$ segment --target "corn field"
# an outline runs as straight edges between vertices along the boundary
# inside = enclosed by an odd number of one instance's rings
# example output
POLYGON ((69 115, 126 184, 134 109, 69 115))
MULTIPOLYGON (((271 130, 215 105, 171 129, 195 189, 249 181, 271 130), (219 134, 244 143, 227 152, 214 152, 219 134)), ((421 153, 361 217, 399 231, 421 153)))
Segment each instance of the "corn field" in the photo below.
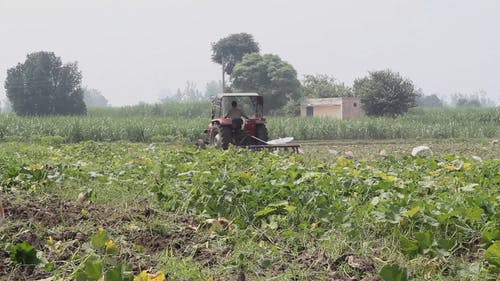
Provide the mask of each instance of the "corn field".
MULTIPOLYGON (((192 141, 202 137, 210 119, 209 104, 205 103, 171 105, 143 105, 119 108, 93 110, 86 116, 19 117, 11 114, 0 114, 0 139, 20 141, 45 140, 52 142, 71 143, 90 140, 95 141, 116 141, 121 140, 137 142, 159 142, 192 141)), ((291 136, 298 140, 376 139, 451 138, 500 138, 500 108, 490 109, 416 109, 403 116, 395 118, 366 118, 344 121, 328 118, 282 117, 268 117, 268 129, 271 138, 291 136)))

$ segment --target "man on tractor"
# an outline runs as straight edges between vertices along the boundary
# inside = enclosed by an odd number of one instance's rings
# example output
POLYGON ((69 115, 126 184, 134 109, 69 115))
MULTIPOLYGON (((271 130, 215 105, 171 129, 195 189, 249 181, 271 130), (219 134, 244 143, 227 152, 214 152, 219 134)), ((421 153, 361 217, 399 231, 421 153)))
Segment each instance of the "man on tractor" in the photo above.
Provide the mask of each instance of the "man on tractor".
POLYGON ((241 117, 243 117, 246 119, 250 119, 244 112, 244 111, 239 108, 236 101, 232 101, 231 106, 232 104, 232 107, 228 112, 225 117, 225 118, 229 118, 232 120, 232 124, 235 129, 239 132, 240 131, 242 127, 243 121, 241 117))
POLYGON ((255 150, 269 149, 270 150, 284 149, 286 150, 290 149, 297 152, 300 145, 294 144, 268 144, 268 132, 266 126, 266 120, 263 116, 263 97, 256 93, 223 93, 216 96, 212 101, 212 105, 211 120, 208 126, 207 130, 205 130, 206 136, 204 143, 227 150, 230 144, 255 150), (238 103, 248 111, 251 111, 249 117, 242 109, 238 107, 238 103), (243 127, 242 116, 246 119, 243 127), (226 108, 231 104, 230 109, 226 108))

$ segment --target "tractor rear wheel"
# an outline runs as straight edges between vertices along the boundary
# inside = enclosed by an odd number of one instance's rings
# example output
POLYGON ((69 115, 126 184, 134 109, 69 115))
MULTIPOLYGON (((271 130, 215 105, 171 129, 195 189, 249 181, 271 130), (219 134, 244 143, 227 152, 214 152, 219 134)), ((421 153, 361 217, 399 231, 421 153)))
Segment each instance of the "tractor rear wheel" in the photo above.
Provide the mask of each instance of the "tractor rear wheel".
POLYGON ((256 137, 266 142, 268 141, 268 131, 265 125, 258 125, 256 129, 256 137))
POLYGON ((225 127, 217 126, 212 129, 210 144, 211 144, 218 148, 221 148, 225 150, 228 149, 229 144, 231 140, 231 128, 226 126, 225 127))
POLYGON ((229 144, 231 141, 232 135, 232 131, 230 127, 226 126, 224 127, 222 127, 220 132, 221 138, 221 146, 224 150, 228 149, 229 145, 229 144))

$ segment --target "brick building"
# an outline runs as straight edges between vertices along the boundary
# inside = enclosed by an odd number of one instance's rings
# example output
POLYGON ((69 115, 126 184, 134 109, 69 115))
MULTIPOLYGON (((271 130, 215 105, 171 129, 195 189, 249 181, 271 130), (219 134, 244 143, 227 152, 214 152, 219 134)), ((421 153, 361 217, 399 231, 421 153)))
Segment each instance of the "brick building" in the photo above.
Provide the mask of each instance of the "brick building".
POLYGON ((338 97, 336 98, 321 98, 307 99, 302 102, 300 108, 301 112, 301 116, 316 117, 333 117, 342 120, 363 117, 365 113, 361 106, 360 98, 356 97, 338 97))

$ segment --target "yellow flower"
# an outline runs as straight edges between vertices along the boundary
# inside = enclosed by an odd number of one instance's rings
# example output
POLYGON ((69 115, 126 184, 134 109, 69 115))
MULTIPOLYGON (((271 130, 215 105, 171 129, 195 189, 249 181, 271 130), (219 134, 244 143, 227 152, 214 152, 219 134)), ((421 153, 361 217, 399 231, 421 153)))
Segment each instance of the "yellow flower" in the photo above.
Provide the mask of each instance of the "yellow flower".
POLYGON ((33 164, 30 166, 30 170, 40 170, 44 168, 44 166, 40 164, 33 164))
POLYGON ((464 164, 463 162, 462 168, 465 170, 470 170, 472 166, 473 165, 469 162, 465 162, 464 164))
POLYGON ((147 270, 143 270, 140 274, 134 277, 134 281, 165 281, 166 279, 165 275, 164 273, 160 271, 155 274, 149 274, 147 270))
POLYGON ((118 252, 118 248, 116 244, 113 240, 108 240, 105 244, 106 248, 105 250, 107 254, 113 254, 118 252))
POLYGON ((437 171, 432 171, 430 172, 429 173, 429 174, 436 177, 440 175, 441 174, 437 171))
POLYGON ((355 177, 355 176, 359 176, 361 173, 361 171, 359 170, 354 169, 351 171, 351 175, 355 177))
POLYGON ((55 242, 52 237, 53 236, 49 236, 48 241, 47 239, 47 243, 49 246, 53 246, 55 243, 55 242))
POLYGON ((85 209, 81 209, 81 213, 80 211, 81 215, 83 215, 84 217, 88 217, 90 213, 89 212, 89 211, 85 209))
POLYGON ((456 170, 456 168, 453 164, 449 164, 443 167, 446 171, 452 171, 456 170))
POLYGON ((381 177, 382 179, 386 181, 393 182, 397 179, 395 176, 383 174, 381 177))

